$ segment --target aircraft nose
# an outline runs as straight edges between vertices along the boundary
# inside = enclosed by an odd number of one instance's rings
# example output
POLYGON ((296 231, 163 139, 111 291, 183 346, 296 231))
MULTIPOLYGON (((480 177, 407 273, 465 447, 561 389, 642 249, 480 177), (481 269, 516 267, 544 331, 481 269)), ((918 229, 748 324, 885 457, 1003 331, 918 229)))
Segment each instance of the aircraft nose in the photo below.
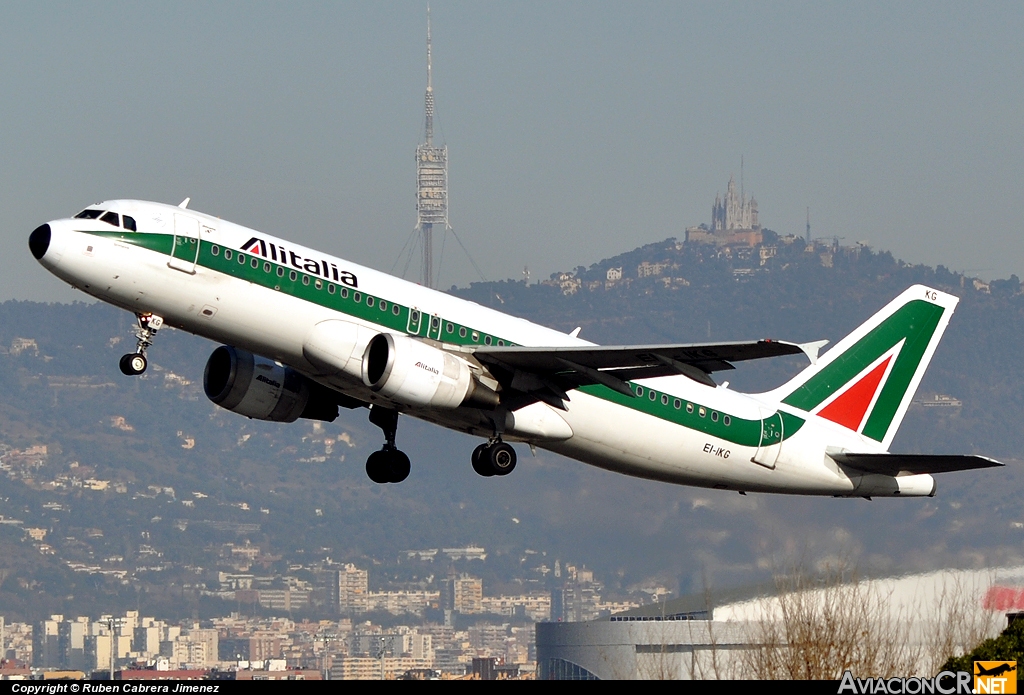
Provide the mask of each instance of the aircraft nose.
POLYGON ((43 224, 38 227, 30 234, 29 241, 29 248, 33 255, 37 260, 41 260, 46 253, 50 245, 51 237, 51 229, 49 224, 43 224))

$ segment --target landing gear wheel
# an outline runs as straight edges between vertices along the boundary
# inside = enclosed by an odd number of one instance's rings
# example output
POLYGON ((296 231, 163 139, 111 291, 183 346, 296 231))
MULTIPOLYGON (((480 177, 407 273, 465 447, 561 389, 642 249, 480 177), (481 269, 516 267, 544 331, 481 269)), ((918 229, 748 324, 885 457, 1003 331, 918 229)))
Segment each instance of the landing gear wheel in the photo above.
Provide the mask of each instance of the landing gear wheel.
POLYGON ((484 443, 475 448, 472 454, 471 460, 474 471, 478 474, 485 477, 489 477, 495 474, 494 470, 491 466, 489 458, 489 445, 484 443))
POLYGON ((517 456, 515 450, 510 444, 503 442, 497 442, 490 447, 488 461, 495 475, 502 476, 507 475, 513 471, 517 462, 517 456))
POLYGON ((411 469, 411 465, 409 457, 403 452, 394 448, 388 454, 389 483, 399 483, 405 480, 408 476, 411 469))
POLYGON ((136 353, 130 353, 125 355, 120 359, 119 364, 120 371, 124 374, 130 376, 134 376, 139 375, 146 371, 148 365, 148 361, 144 354, 136 353))
POLYGON ((368 477, 374 482, 379 484, 390 483, 399 483, 405 480, 409 475, 411 468, 410 460, 405 453, 397 449, 387 447, 373 453, 367 458, 366 469, 368 477))
POLYGON ((381 450, 372 453, 368 458, 366 464, 366 472, 369 478, 375 483, 382 484, 389 482, 390 478, 390 467, 388 466, 387 455, 385 451, 381 450))

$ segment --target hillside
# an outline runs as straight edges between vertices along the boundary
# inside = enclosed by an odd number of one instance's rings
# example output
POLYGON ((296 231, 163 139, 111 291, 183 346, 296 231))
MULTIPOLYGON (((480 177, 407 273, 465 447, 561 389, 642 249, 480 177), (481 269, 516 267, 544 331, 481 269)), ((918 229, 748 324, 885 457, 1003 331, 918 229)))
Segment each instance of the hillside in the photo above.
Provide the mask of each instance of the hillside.
MULTIPOLYGON (((371 585, 434 586, 448 565, 408 560, 405 550, 478 544, 488 550, 488 559, 458 566, 485 578, 485 592, 544 587, 555 560, 590 565, 614 594, 626 595, 656 583, 685 591, 757 581, 785 558, 815 562, 838 553, 853 554, 872 572, 1019 560, 1024 524, 1014 493, 1024 478, 1019 468, 942 476, 937 499, 879 501, 786 498, 688 489, 627 478, 523 447, 515 475, 487 480, 473 474, 468 461, 475 440, 403 418, 398 442, 414 461, 411 477, 401 485, 376 486, 367 480, 362 463, 382 439, 362 410, 346 411, 331 425, 257 423, 214 407, 201 392, 202 369, 214 344, 180 332, 162 331, 146 377, 132 380, 119 374, 116 361, 130 343, 130 315, 105 306, 6 302, 0 309, 0 514, 23 523, 0 524, 0 603, 11 616, 138 606, 162 614, 198 614, 236 609, 200 595, 224 568, 227 545, 258 544, 262 558, 251 571, 309 576, 324 557, 371 566, 371 585), (30 539, 24 528, 44 530, 43 539, 30 539)), ((922 386, 921 395, 948 394, 963 401, 960 408, 912 408, 893 450, 978 453, 1013 459, 1024 443, 1020 429, 1024 362, 1013 339, 1024 331, 1024 296, 1015 277, 985 285, 948 271, 904 264, 885 253, 820 246, 808 252, 802 242, 771 238, 766 254, 693 247, 667 240, 537 284, 518 282, 477 283, 454 294, 567 331, 582 325, 584 338, 603 343, 683 342, 761 337, 835 341, 913 282, 927 283, 958 295, 962 301, 922 386), (621 267, 622 279, 608 282, 608 270, 621 267)), ((801 366, 796 359, 747 366, 723 377, 740 390, 772 387, 801 366)))

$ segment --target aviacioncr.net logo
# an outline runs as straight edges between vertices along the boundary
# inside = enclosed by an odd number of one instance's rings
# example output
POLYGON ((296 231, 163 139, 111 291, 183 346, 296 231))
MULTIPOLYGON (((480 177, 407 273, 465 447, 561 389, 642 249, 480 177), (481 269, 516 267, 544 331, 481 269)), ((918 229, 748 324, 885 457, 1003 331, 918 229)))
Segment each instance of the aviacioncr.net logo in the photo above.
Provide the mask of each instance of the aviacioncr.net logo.
POLYGON ((933 678, 913 677, 869 678, 855 678, 849 670, 844 672, 837 694, 850 693, 856 695, 873 695, 877 694, 900 695, 969 695, 975 692, 972 686, 972 675, 967 672, 942 671, 933 678))

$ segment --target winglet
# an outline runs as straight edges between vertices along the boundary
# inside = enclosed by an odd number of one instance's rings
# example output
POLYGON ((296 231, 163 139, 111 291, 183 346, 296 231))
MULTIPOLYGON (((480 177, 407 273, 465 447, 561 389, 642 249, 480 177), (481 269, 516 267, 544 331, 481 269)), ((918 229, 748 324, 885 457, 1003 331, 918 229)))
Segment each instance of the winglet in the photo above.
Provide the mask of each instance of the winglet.
POLYGON ((816 365, 818 360, 819 352, 822 348, 830 342, 829 340, 820 340, 806 343, 797 344, 800 349, 807 355, 811 364, 816 365))
POLYGON ((581 331, 582 327, 578 326, 572 331, 568 334, 570 337, 574 338, 578 337, 581 331))
POLYGON ((190 202, 190 197, 187 197, 177 206, 182 209, 187 209, 187 207, 190 202))

